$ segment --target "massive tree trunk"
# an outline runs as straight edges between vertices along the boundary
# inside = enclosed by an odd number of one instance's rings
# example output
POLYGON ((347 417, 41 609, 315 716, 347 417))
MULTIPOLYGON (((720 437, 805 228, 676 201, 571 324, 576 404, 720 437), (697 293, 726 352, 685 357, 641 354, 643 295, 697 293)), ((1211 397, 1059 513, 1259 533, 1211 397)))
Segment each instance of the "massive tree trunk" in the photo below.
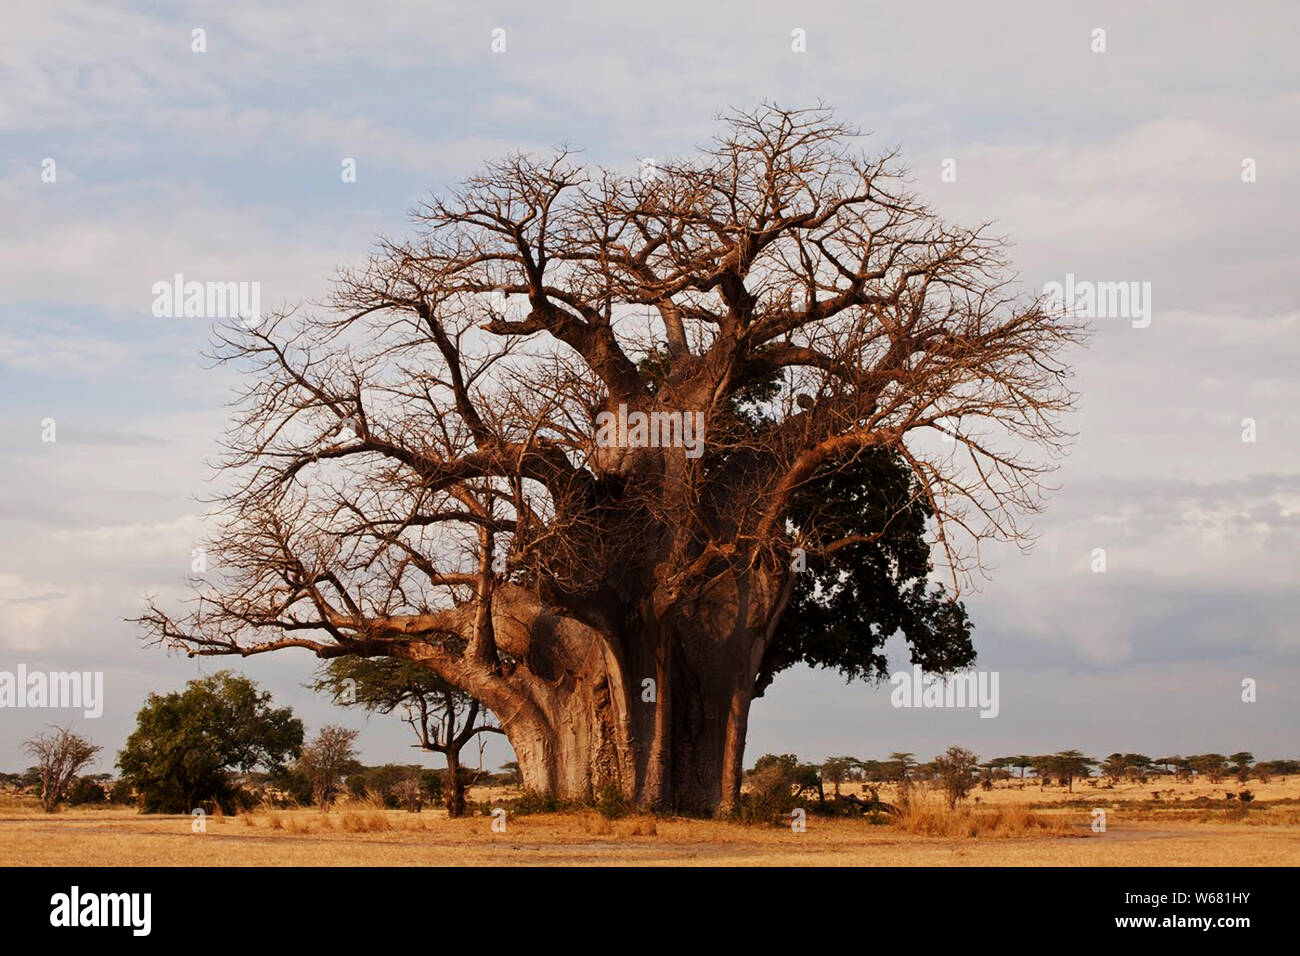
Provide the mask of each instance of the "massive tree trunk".
POLYGON ((616 792, 624 801, 639 808, 698 814, 729 810, 737 799, 752 685, 745 686, 743 673, 726 676, 679 652, 668 671, 657 671, 652 699, 640 676, 611 671, 599 659, 588 667, 561 675, 557 686, 543 681, 529 691, 547 718, 540 720, 527 711, 501 724, 517 755, 526 788, 563 800, 588 801, 616 792))
MULTIPOLYGON (((497 592, 493 617, 498 646, 515 661, 502 673, 475 674, 458 666, 443 674, 491 705, 515 751, 526 789, 564 801, 588 801, 616 795, 630 806, 696 815, 727 812, 734 808, 739 792, 748 716, 763 650, 785 592, 771 575, 746 571, 724 574, 707 589, 680 596, 660 612, 635 613, 620 630, 602 630, 529 602, 509 587, 497 592)), ((430 657, 425 662, 437 668, 442 658, 430 657)))

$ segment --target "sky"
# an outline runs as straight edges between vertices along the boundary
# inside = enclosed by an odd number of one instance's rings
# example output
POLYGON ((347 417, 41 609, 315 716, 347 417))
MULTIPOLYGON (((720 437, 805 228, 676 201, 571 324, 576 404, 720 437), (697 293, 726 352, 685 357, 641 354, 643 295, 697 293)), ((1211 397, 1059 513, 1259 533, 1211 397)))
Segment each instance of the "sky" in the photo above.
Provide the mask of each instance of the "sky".
MULTIPOLYGON (((925 759, 956 743, 986 757, 1077 748, 1091 754, 1253 751, 1258 758, 1300 757, 1300 644, 1296 624, 1300 546, 1300 286, 1295 282, 1300 210, 1300 8, 1294 4, 956 3, 475 4, 302 2, 21 4, 6 11, 0 58, 0 670, 104 671, 106 705, 99 719, 57 710, 0 709, 0 771, 26 767, 21 741, 50 723, 68 724, 105 748, 97 770, 109 772, 144 697, 229 666, 251 676, 308 723, 355 726, 365 761, 425 762, 401 721, 336 708, 304 688, 316 661, 293 650, 244 660, 192 660, 144 644, 132 618, 148 593, 177 606, 203 532, 203 502, 238 378, 204 361, 209 321, 152 315, 152 284, 178 273, 260 281, 264 308, 322 298, 336 269, 361 263, 378 235, 404 235, 409 207, 511 150, 579 149, 583 162, 634 171, 645 157, 687 156, 715 132, 718 113, 770 101, 793 107, 825 104, 867 132, 866 150, 901 149, 918 193, 956 224, 996 223, 1027 291, 1074 276, 1079 280, 1151 283, 1151 324, 1097 317, 1090 345, 1070 355, 1081 400, 1068 425, 1077 435, 1027 555, 1008 545, 985 551, 989 573, 967 597, 981 669, 999 672, 999 715, 891 707, 889 692, 804 668, 783 673, 752 711, 748 752, 876 758, 904 749, 925 759), (1256 700, 1242 701, 1245 679, 1256 681, 1256 700)), ((507 745, 492 738, 484 766, 509 760, 507 745)), ((906 666, 905 646, 890 641, 891 666, 906 666)))

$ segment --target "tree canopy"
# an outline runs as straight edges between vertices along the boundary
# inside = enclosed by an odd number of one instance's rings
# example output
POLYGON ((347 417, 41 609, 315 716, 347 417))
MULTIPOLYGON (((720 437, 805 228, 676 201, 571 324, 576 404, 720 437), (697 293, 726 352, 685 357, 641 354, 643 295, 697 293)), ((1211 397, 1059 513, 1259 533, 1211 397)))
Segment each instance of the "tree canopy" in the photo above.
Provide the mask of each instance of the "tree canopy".
POLYGON ((259 690, 254 681, 226 670, 188 682, 184 691, 149 695, 137 716, 137 725, 117 759, 124 778, 138 791, 144 812, 188 813, 211 802, 230 808, 236 791, 231 772, 249 772, 259 768, 271 772, 282 770, 286 761, 299 755, 303 739, 303 725, 288 708, 273 708, 271 693, 259 690))
POLYGON ((303 647, 323 658, 393 656, 428 668, 499 716, 530 789, 577 800, 611 785, 636 804, 710 813, 736 804, 750 703, 780 671, 801 660, 859 678, 880 676, 882 640, 900 629, 925 667, 947 670, 971 661, 970 624, 957 598, 987 539, 1027 541, 1025 517, 1041 507, 1042 479, 1067 437, 1059 418, 1073 403, 1063 351, 1082 337, 1074 320, 1018 288, 999 235, 945 222, 910 190, 896 154, 866 154, 854 129, 827 110, 766 106, 725 115, 712 143, 643 174, 582 167, 571 153, 508 156, 413 210, 413 235, 381 241, 368 262, 340 274, 324 310, 294 309, 217 333, 216 354, 249 376, 229 438, 222 528, 211 548, 215 566, 187 615, 152 606, 143 617, 154 636, 196 654, 253 654, 303 647), (930 583, 930 553, 952 590, 930 583))

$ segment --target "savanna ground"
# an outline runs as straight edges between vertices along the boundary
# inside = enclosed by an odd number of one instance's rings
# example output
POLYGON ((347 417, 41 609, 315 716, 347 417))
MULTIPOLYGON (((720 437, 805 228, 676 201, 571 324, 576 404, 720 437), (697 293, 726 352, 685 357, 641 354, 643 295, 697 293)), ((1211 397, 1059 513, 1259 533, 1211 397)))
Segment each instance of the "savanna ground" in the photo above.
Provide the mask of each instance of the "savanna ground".
MULTIPOLYGON (((452 820, 441 810, 427 808, 419 814, 383 809, 371 802, 340 803, 327 815, 315 809, 264 810, 206 818, 206 832, 194 833, 191 817, 146 815, 124 808, 66 808, 52 816, 41 813, 33 798, 0 795, 0 864, 48 866, 84 865, 227 866, 322 865, 422 866, 441 865, 853 865, 924 866, 979 865, 1150 866, 1300 865, 1300 777, 1248 784, 1256 799, 1247 806, 1225 796, 1245 789, 1228 779, 1221 784, 1156 782, 1107 786, 1076 783, 1073 794, 1055 787, 1040 791, 1036 782, 1000 782, 991 792, 976 788, 955 812, 948 811, 941 795, 918 787, 910 814, 897 818, 825 818, 809 812, 806 832, 793 832, 789 823, 765 825, 644 816, 606 817, 594 811, 509 816, 505 832, 493 832, 491 817, 482 815, 452 820), (1093 808, 1106 810, 1106 832, 1092 832, 1093 808)), ((474 791, 472 799, 493 805, 517 795, 507 788, 474 791)), ((880 789, 881 800, 897 801, 898 794, 888 785, 880 789)), ((861 792, 860 785, 847 785, 843 792, 861 792)))

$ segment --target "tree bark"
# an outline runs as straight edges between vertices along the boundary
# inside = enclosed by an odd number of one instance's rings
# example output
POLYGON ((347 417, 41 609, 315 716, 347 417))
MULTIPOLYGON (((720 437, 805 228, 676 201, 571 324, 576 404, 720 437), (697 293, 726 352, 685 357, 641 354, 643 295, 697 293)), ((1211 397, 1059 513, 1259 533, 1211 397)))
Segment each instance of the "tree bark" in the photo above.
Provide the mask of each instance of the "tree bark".
POLYGON ((453 746, 446 751, 447 774, 448 778, 445 804, 450 817, 456 818, 464 815, 466 808, 464 787, 461 780, 459 754, 453 746))
POLYGON ((613 796, 636 808, 694 815, 725 814, 735 809, 739 796, 749 712, 762 655, 782 593, 767 577, 748 572, 715 580, 711 590, 691 593, 656 613, 650 601, 621 631, 605 631, 543 609, 530 615, 526 608, 504 602, 494 612, 494 627, 503 648, 521 659, 503 675, 459 673, 464 689, 492 707, 514 749, 525 789, 565 802, 588 802, 613 796))

